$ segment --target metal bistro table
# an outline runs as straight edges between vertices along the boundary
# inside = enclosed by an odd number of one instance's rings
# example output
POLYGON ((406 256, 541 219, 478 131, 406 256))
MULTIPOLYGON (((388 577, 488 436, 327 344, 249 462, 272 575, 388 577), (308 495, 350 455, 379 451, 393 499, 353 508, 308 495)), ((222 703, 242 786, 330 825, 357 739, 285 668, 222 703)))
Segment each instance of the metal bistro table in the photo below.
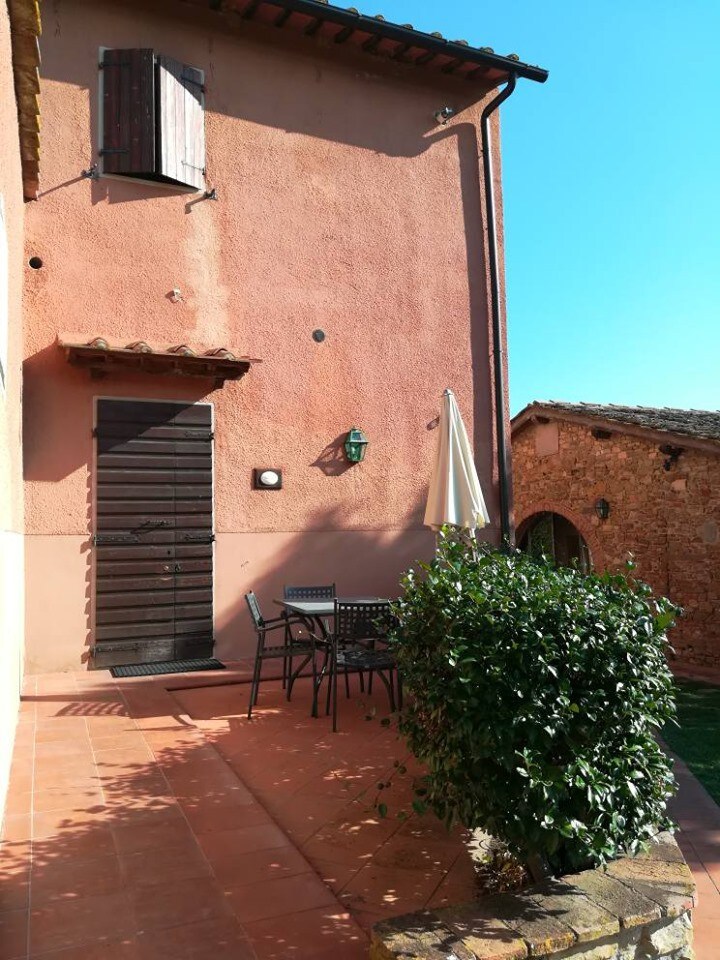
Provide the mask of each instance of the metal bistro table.
MULTIPOLYGON (((333 617, 335 608, 335 598, 324 600, 299 600, 277 599, 274 602, 288 610, 316 623, 325 638, 330 634, 324 618, 333 617)), ((391 602, 385 598, 373 596, 350 596, 336 598, 340 602, 387 603, 391 602)))
MULTIPOLYGON (((375 596, 346 596, 319 600, 307 600, 275 599, 275 603, 283 607, 290 613, 295 613, 304 619, 308 624, 308 630, 313 625, 317 626, 319 632, 318 637, 327 644, 327 650, 325 662, 321 671, 314 694, 314 704, 313 715, 317 716, 316 709, 316 699, 319 688, 327 672, 328 662, 332 640, 333 626, 327 622, 335 617, 335 602, 362 603, 391 603, 388 599, 375 596)), ((346 691, 349 697, 347 670, 345 673, 346 691)), ((361 674, 361 689, 365 689, 361 674)), ((334 715, 333 722, 334 730, 336 725, 334 715)), ((328 689, 328 709, 330 691, 328 689)))

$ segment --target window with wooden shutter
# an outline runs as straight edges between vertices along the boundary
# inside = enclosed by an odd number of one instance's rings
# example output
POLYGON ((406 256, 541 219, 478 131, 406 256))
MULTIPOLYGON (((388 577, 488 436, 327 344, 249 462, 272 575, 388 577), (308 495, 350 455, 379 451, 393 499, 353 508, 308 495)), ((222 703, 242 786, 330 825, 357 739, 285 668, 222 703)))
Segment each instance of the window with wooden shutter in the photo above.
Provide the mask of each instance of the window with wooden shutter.
POLYGON ((105 49, 102 54, 101 67, 103 73, 102 146, 101 150, 103 172, 200 189, 204 188, 205 159, 203 71, 147 49, 105 49))
POLYGON ((204 137, 204 100, 202 72, 168 57, 160 56, 158 60, 158 129, 159 173, 171 180, 200 188, 204 187, 205 146, 204 137))

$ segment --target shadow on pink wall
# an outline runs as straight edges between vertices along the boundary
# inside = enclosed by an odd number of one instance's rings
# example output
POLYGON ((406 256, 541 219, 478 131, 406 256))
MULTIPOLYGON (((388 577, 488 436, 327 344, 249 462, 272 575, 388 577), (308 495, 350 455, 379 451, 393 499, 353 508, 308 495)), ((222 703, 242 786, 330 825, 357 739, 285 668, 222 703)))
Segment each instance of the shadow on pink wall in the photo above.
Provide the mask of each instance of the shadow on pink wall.
POLYGON ((217 550, 216 614, 216 654, 222 659, 236 659, 253 655, 256 641, 244 598, 245 593, 251 590, 257 593, 265 617, 275 616, 280 612, 275 600, 281 599, 286 584, 336 584, 339 596, 368 595, 395 598, 400 594, 400 580, 404 571, 417 562, 431 559, 436 535, 422 524, 423 502, 414 507, 409 527, 392 530, 342 530, 337 519, 340 508, 318 510, 307 530, 283 534, 251 534, 240 536, 218 537, 217 550))

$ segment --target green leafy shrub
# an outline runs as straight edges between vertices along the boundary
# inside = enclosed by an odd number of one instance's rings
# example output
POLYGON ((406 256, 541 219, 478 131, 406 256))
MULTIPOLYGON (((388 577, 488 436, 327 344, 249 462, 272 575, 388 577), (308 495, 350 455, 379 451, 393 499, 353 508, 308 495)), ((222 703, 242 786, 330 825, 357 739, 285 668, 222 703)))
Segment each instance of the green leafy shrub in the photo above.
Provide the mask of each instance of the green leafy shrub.
POLYGON ((441 818, 488 830, 525 863, 540 862, 558 875, 640 850, 649 836, 668 826, 665 803, 675 790, 670 764, 654 736, 674 713, 673 679, 666 661, 667 631, 678 611, 667 599, 653 600, 649 586, 619 575, 587 575, 515 552, 472 546, 444 532, 432 563, 404 575, 404 594, 395 607, 399 623, 392 640, 408 696, 399 726, 414 754, 428 765, 425 801, 441 818))

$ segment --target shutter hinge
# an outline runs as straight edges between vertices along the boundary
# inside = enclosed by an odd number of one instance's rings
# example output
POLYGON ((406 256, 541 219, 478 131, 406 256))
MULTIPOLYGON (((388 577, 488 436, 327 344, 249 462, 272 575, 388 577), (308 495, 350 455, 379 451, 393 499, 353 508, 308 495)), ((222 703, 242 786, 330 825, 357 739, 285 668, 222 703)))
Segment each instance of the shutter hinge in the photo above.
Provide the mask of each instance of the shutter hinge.
POLYGON ((203 167, 196 166, 187 162, 187 161, 182 160, 182 164, 191 168, 191 169, 199 171, 203 173, 203 176, 205 173, 205 169, 204 165, 203 167))
POLYGON ((126 61, 118 61, 113 63, 109 63, 99 62, 98 67, 100 70, 110 67, 119 67, 130 66, 130 60, 126 61))
POLYGON ((188 83, 194 86, 198 87, 201 92, 205 93, 205 86, 203 82, 194 79, 188 76, 182 75, 180 79, 184 83, 188 83))
POLYGON ((128 148, 102 148, 99 152, 100 155, 117 154, 126 154, 130 152, 128 148))

